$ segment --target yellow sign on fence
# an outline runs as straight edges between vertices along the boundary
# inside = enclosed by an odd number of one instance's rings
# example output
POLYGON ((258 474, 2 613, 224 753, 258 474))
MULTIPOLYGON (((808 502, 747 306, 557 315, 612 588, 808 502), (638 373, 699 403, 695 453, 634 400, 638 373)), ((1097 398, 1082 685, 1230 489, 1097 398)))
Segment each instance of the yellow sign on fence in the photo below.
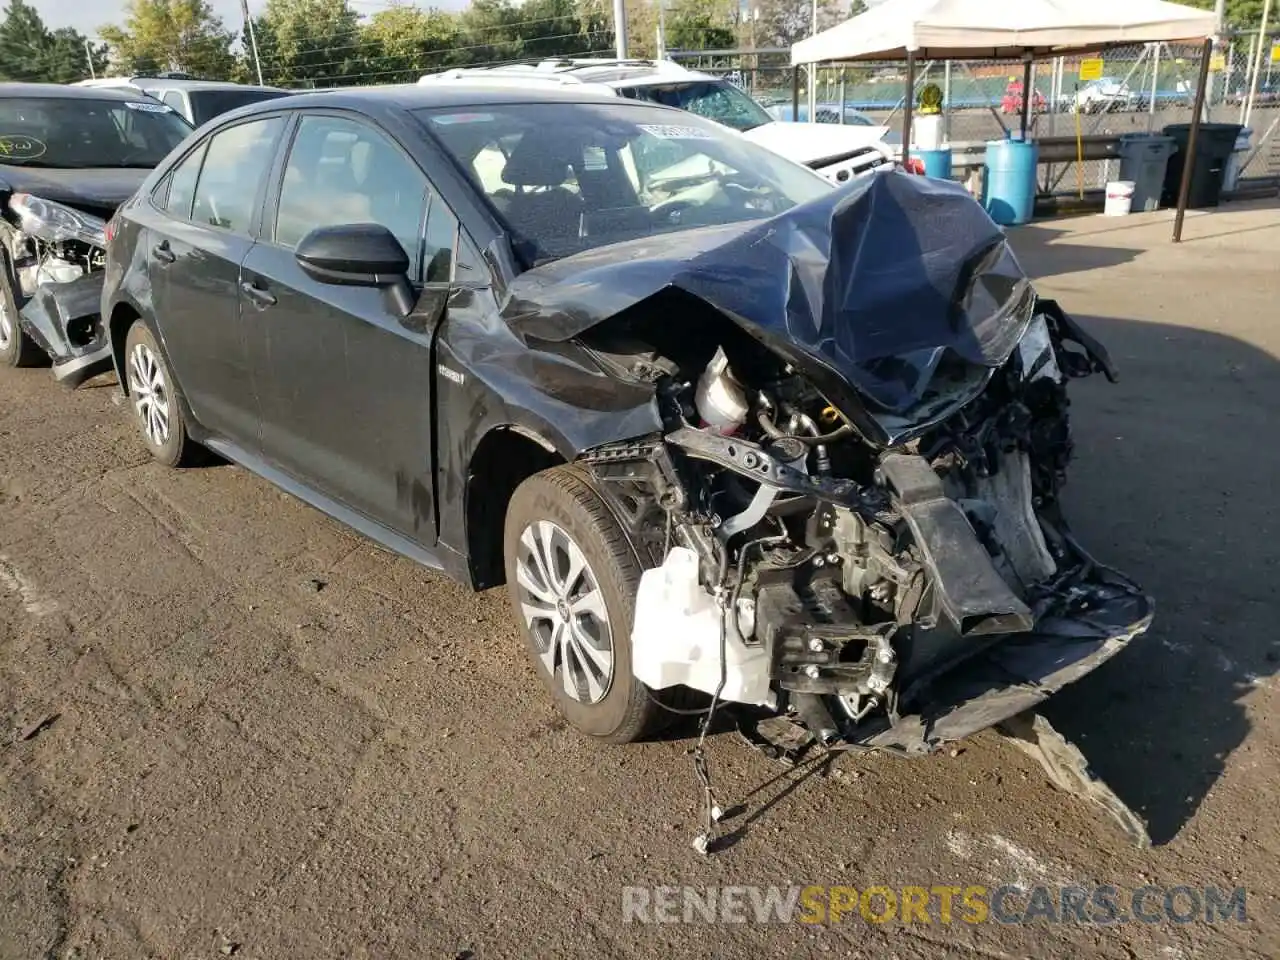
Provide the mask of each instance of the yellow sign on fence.
POLYGON ((1079 76, 1080 81, 1091 81, 1101 79, 1103 75, 1104 67, 1104 60, 1101 58, 1087 58, 1080 61, 1079 76))
POLYGON ((1223 72, 1226 68, 1226 59, 1224 54, 1213 54, 1210 59, 1210 70, 1216 72, 1223 72))
POLYGON ((1273 43, 1271 50, 1271 56, 1270 58, 1272 62, 1280 63, 1280 42, 1273 43))

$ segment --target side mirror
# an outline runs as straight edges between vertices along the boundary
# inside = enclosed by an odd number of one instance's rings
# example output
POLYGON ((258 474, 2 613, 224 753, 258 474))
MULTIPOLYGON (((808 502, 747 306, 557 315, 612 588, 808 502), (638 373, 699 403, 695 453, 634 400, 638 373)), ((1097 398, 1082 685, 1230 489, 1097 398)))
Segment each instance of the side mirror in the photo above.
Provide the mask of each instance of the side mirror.
POLYGON ((389 287, 405 280, 410 265, 408 256, 395 236, 385 227, 379 224, 364 223, 322 227, 315 229, 302 238, 295 249, 295 258, 304 272, 318 282, 339 285, 378 287, 389 287))

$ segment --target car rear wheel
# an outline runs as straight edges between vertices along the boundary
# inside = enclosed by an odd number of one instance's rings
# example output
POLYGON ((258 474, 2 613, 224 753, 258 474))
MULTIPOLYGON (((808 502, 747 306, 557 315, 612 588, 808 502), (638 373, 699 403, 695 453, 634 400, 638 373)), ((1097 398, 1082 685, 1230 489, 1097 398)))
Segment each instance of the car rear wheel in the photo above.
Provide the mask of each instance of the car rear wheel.
POLYGON ((504 543, 508 590, 536 670, 567 720, 580 731, 613 744, 635 741, 656 728, 664 713, 647 687, 632 675, 630 640, 637 588, 642 570, 631 544, 585 474, 572 467, 558 467, 536 474, 519 485, 507 508, 504 543))
POLYGON ((21 329, 18 309, 7 258, 0 257, 0 366, 17 367, 29 367, 48 364, 48 356, 21 329))
POLYGON ((198 448, 188 435, 176 384, 153 334, 140 319, 132 325, 126 337, 124 363, 130 407, 144 443, 154 458, 166 466, 176 467, 189 464, 196 459, 198 448))

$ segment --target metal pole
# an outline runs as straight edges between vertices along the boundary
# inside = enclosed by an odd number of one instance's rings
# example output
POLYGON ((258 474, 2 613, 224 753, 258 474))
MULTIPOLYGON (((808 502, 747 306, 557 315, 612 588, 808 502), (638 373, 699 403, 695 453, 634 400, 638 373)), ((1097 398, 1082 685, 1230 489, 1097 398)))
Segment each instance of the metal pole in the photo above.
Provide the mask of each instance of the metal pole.
POLYGON ((658 59, 665 59, 666 54, 665 39, 665 0, 659 0, 658 5, 657 48, 657 55, 658 59))
MULTIPOLYGON (((808 120, 812 123, 816 123, 817 87, 817 64, 810 64, 808 68, 808 91, 807 100, 808 120)), ((810 37, 817 35, 818 30, 818 0, 812 0, 811 27, 810 37)))
MULTIPOLYGON (((1225 0, 1215 0, 1214 12, 1215 18, 1215 50, 1217 47, 1219 38, 1223 37, 1225 33, 1225 0)), ((1210 86, 1207 97, 1208 102, 1212 103, 1216 86, 1217 72, 1211 73, 1210 86)), ((1224 71, 1223 95, 1225 100, 1226 88, 1230 81, 1230 71, 1224 71)))
POLYGON ((915 52, 909 49, 907 59, 906 94, 903 107, 904 113, 902 144, 903 142, 902 163, 905 170, 910 158, 911 135, 914 101, 915 65, 915 52))
POLYGON ((1248 97, 1248 91, 1251 86, 1251 72, 1254 59, 1255 45, 1260 43, 1261 37, 1255 37, 1251 36, 1248 54, 1245 62, 1246 72, 1241 91, 1241 108, 1238 122, 1243 126, 1245 122, 1245 114, 1248 97))
POLYGON ((93 54, 91 42, 86 36, 84 43, 86 53, 86 57, 91 79, 96 79, 96 75, 93 60, 93 54))
POLYGON ((615 31, 615 47, 616 57, 623 60, 627 59, 628 49, 627 20, 625 6, 625 0, 613 0, 613 15, 615 31))
POLYGON ((1263 48, 1267 47, 1266 34, 1271 6, 1271 0, 1264 0, 1261 23, 1259 28, 1258 41, 1255 53, 1255 60, 1252 80, 1249 92, 1243 123, 1247 128, 1250 119, 1261 72, 1262 64, 1263 48))
POLYGON ((1160 43, 1156 43, 1153 48, 1153 68, 1149 108, 1148 133, 1153 131, 1155 119, 1156 105, 1159 83, 1160 53, 1160 43))
POLYGON ((1195 101, 1188 138, 1186 154, 1183 159, 1183 165, 1173 237, 1173 243, 1181 242, 1183 223, 1189 195, 1192 173, 1195 165, 1197 143, 1201 122, 1201 117, 1209 74, 1210 61, 1215 41, 1211 38, 1204 41, 1195 101))
POLYGON ((843 126, 846 122, 846 68, 841 67, 839 71, 839 97, 840 101, 839 114, 839 123, 843 126))
POLYGON ((250 42, 250 47, 253 58, 259 87, 263 86, 264 82, 253 22, 249 12, 248 0, 241 0, 241 6, 244 23, 250 42))
POLYGON ((1033 97, 1032 85, 1033 81, 1033 59, 1029 54, 1024 57, 1024 70, 1022 92, 1021 131, 1021 141, 1027 141, 1030 114, 1033 97))
POLYGON ((792 69, 792 107, 793 105, 792 118, 793 121, 798 121, 799 117, 798 109, 799 101, 799 75, 800 65, 795 65, 792 69))
POLYGON ((1233 76, 1234 76, 1235 54, 1235 50, 1234 41, 1228 42, 1224 60, 1224 81, 1222 93, 1219 102, 1225 105, 1229 94, 1233 76))
POLYGON ((952 68, 951 60, 947 59, 944 63, 943 108, 943 130, 942 137, 944 142, 949 143, 951 131, 951 90, 952 68))

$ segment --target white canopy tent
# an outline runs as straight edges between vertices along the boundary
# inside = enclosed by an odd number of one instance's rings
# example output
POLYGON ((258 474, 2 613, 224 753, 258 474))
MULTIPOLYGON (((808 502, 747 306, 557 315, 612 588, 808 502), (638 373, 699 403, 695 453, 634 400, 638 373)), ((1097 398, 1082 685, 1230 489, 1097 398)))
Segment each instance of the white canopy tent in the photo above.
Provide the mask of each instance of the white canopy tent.
POLYGON ((885 0, 859 16, 799 42, 792 47, 792 65, 834 61, 878 59, 906 59, 909 55, 929 59, 992 58, 1026 59, 1093 51, 1116 45, 1168 41, 1202 41, 1216 34, 1216 22, 1214 13, 1160 0, 885 0))
MULTIPOLYGON (((1016 59, 1025 62, 1024 92, 1031 89, 1031 65, 1035 58, 1099 51, 1119 45, 1161 42, 1203 42, 1204 49, 1187 153, 1194 157, 1210 57, 1217 28, 1215 13, 1161 0, 883 0, 859 16, 798 42, 792 48, 793 71, 806 64, 875 60, 906 60, 908 65, 904 118, 904 162, 909 156, 916 59, 1016 59)), ((1184 165, 1174 238, 1179 240, 1193 161, 1184 165)), ((1025 139, 1032 96, 1023 94, 1022 133, 1025 139)), ((793 102, 798 96, 798 72, 793 77, 793 102)))

